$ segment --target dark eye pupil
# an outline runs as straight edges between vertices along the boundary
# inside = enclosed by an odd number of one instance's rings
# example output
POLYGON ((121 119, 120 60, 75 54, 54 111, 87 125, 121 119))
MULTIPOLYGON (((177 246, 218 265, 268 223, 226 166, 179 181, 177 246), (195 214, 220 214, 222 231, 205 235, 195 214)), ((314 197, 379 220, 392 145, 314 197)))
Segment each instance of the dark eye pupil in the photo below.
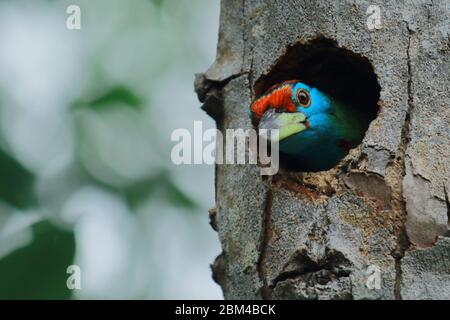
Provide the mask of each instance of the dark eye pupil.
POLYGON ((306 102, 307 100, 307 96, 303 93, 301 93, 300 98, 301 98, 301 102, 306 102))
POLYGON ((303 91, 301 91, 298 93, 298 97, 300 104, 304 105, 308 105, 309 101, 309 97, 307 93, 303 91))

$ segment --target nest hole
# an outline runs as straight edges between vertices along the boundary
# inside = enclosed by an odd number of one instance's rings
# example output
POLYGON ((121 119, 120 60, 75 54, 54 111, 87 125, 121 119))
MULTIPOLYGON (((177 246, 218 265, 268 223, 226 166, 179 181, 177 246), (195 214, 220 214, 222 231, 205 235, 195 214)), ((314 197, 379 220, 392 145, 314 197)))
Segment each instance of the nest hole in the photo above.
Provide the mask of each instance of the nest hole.
MULTIPOLYGON (((370 120, 367 124, 365 131, 369 128, 370 123, 376 118, 379 110, 378 103, 381 89, 372 65, 367 58, 350 50, 338 46, 337 42, 331 39, 321 37, 305 43, 299 43, 289 46, 268 72, 256 80, 253 88, 256 97, 260 96, 274 85, 289 80, 299 80, 313 87, 317 88, 328 95, 367 115, 370 120)), ((304 171, 294 158, 280 152, 280 166, 290 171, 304 171)), ((335 167, 340 161, 333 165, 325 170, 335 167)))

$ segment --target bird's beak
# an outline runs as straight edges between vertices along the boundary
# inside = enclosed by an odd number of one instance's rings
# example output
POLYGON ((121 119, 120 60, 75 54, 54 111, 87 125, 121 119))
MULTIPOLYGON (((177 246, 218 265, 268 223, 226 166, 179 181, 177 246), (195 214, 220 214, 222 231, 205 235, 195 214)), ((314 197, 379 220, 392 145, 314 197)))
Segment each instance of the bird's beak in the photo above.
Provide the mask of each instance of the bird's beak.
POLYGON ((275 134, 267 135, 269 140, 276 140, 280 141, 288 137, 305 130, 307 127, 306 121, 307 119, 304 114, 299 112, 291 113, 288 112, 278 113, 273 109, 269 109, 269 110, 265 112, 260 121, 258 127, 261 131, 261 129, 272 130, 276 129, 279 131, 275 134))

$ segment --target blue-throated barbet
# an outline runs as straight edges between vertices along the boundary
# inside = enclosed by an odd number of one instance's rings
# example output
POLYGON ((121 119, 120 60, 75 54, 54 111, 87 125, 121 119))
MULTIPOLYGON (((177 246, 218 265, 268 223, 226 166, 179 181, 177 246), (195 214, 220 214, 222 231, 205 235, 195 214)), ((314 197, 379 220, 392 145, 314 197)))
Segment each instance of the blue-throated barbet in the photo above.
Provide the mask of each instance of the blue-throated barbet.
POLYGON ((362 110, 356 109, 331 97, 317 89, 297 80, 291 80, 279 84, 272 87, 260 97, 253 101, 250 107, 250 116, 259 129, 279 129, 279 134, 271 139, 278 139, 280 152, 286 154, 296 162, 296 168, 302 171, 311 171, 315 172, 329 169, 336 165, 351 149, 360 143, 371 120, 370 116, 362 110))

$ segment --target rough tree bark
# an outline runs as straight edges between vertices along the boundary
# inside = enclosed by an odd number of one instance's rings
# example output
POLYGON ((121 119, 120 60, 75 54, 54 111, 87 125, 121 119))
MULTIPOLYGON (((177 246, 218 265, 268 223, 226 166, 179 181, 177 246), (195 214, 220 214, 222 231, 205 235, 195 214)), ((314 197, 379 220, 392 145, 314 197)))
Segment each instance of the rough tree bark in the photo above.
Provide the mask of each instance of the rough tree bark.
POLYGON ((344 2, 319 0, 314 1, 222 0, 217 60, 205 73, 197 75, 195 85, 204 110, 216 120, 218 128, 223 131, 229 128, 253 128, 246 111, 258 90, 258 83, 269 77, 273 69, 291 47, 300 43, 299 52, 315 39, 326 38, 339 47, 366 59, 372 66, 380 87, 377 118, 372 122, 361 145, 355 149, 334 168, 328 171, 316 173, 291 172, 283 169, 275 176, 263 178, 256 165, 216 165, 216 208, 211 210, 212 224, 218 232, 223 251, 213 264, 213 277, 221 286, 227 299, 450 299, 450 177, 450 96, 449 89, 450 67, 450 6, 448 0, 388 1, 381 5, 381 29, 369 30, 366 24, 368 16, 366 10, 373 1, 349 0, 344 2), (381 284, 379 288, 368 285, 370 275, 376 276, 374 270, 380 270, 381 284))

